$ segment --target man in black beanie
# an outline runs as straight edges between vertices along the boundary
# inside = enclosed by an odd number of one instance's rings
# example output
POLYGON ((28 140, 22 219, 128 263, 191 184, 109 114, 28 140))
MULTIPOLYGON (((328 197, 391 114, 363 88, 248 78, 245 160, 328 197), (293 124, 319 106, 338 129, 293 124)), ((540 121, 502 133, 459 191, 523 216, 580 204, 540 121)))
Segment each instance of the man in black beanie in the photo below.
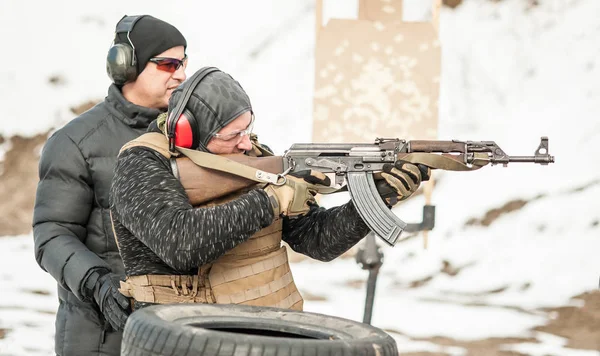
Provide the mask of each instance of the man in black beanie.
MULTIPOLYGON (((144 15, 137 20, 131 32, 116 33, 114 44, 134 47, 136 62, 134 69, 136 73, 132 76, 134 80, 125 82, 122 88, 123 96, 131 102, 141 106, 166 110, 170 96, 173 90, 186 79, 184 71, 187 60, 185 55, 186 41, 182 34, 172 25, 148 15, 144 15)), ((111 58, 107 59, 107 69, 111 77, 111 58)))
POLYGON ((147 15, 122 18, 117 25, 114 42, 107 56, 107 71, 113 82, 104 101, 82 114, 54 133, 45 144, 39 163, 39 176, 33 221, 36 260, 41 267, 56 279, 58 285, 59 307, 56 318, 55 353, 62 356, 119 355, 123 328, 130 309, 128 300, 118 292, 118 280, 125 274, 112 229, 109 210, 109 193, 116 157, 122 145, 144 133, 151 121, 167 108, 171 93, 187 78, 184 72, 187 63, 185 38, 175 27, 159 19, 147 15), (129 20, 133 27, 123 26, 129 20))

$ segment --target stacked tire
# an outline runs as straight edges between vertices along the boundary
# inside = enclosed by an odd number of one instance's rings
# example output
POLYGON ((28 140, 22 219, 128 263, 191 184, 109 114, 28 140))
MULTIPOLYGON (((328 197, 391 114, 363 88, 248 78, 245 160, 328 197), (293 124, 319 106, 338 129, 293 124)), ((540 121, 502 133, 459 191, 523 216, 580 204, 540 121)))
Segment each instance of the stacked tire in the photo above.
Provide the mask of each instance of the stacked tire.
POLYGON ((380 329, 369 325, 345 319, 313 313, 293 311, 284 309, 235 305, 199 304, 188 304, 184 305, 163 305, 147 307, 134 312, 128 319, 124 332, 121 356, 149 356, 166 355, 189 356, 193 355, 216 356, 385 356, 398 356, 397 346, 394 339, 380 329))

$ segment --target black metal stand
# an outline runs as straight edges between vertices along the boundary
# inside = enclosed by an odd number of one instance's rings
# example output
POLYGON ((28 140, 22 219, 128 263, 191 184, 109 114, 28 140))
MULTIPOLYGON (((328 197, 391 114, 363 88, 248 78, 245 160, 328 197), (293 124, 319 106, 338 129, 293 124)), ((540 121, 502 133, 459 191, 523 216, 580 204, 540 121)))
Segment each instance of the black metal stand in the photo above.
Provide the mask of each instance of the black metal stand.
POLYGON ((370 324, 371 322, 372 313, 376 286, 379 270, 383 262, 383 254, 375 241, 375 233, 370 232, 365 239, 365 243, 360 248, 356 255, 356 261, 362 268, 369 271, 369 274, 367 282, 367 291, 363 319, 363 323, 370 324))
MULTIPOLYGON (((370 271, 367 281, 366 297, 363 318, 363 323, 370 324, 373 310, 376 285, 379 271, 383 263, 383 253, 375 241, 375 233, 371 232, 366 236, 365 241, 356 254, 356 262, 360 265, 362 269, 370 271)), ((406 232, 415 232, 432 230, 435 224, 435 206, 426 204, 423 208, 423 219, 421 223, 409 223, 404 230, 406 232)))

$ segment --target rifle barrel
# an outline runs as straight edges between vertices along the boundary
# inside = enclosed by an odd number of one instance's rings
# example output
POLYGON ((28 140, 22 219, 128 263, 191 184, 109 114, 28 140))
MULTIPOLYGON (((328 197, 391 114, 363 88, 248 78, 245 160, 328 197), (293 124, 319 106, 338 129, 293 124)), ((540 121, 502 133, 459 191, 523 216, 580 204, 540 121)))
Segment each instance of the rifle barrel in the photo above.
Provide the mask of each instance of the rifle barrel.
POLYGON ((534 156, 508 156, 496 159, 492 157, 491 162, 493 164, 506 164, 511 162, 530 163, 536 163, 544 165, 555 162, 554 156, 548 155, 538 155, 534 156))

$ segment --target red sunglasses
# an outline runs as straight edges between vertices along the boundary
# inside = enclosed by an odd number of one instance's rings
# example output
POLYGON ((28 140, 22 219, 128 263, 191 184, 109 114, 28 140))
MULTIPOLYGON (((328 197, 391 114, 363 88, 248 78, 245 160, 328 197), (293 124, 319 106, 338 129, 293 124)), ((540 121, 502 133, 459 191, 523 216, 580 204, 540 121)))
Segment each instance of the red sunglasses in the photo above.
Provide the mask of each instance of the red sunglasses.
POLYGON ((173 73, 183 66, 184 66, 187 60, 187 56, 186 54, 182 60, 176 58, 160 57, 155 57, 148 60, 154 63, 157 65, 157 69, 166 72, 173 73))

